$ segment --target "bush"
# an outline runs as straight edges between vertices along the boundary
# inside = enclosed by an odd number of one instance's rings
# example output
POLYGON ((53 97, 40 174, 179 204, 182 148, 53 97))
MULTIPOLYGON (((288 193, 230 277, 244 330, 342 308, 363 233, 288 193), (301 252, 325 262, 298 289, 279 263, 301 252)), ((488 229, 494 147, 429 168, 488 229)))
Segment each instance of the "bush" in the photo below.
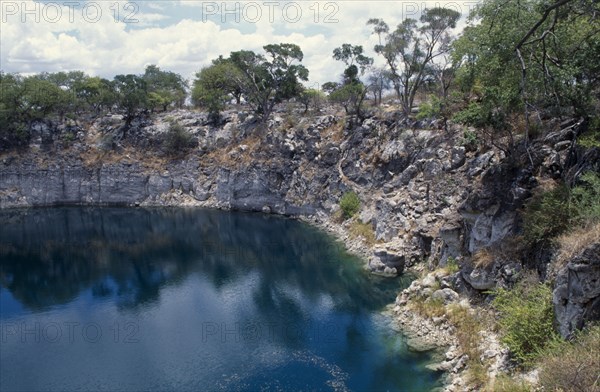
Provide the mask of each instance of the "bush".
POLYGON ((549 342, 556 339, 557 335, 553 328, 553 314, 552 293, 551 289, 547 284, 543 284, 521 281, 513 290, 499 289, 494 292, 495 297, 493 301, 493 305, 499 313, 499 318, 498 322, 501 330, 502 340, 508 347, 516 360, 525 365, 530 365, 546 347, 549 342))
POLYGON ((419 105, 419 110, 416 116, 416 120, 421 120, 437 118, 441 115, 441 102, 439 98, 435 96, 431 96, 428 101, 424 102, 419 105))
POLYGON ((346 193, 341 197, 340 202, 340 206, 344 219, 350 218, 358 212, 360 208, 360 200, 357 194, 351 191, 346 193))
POLYGON ((599 374, 600 364, 600 326, 596 326, 580 333, 573 343, 564 341, 556 342, 549 348, 540 363, 539 380, 540 386, 546 391, 557 391, 572 392, 579 391, 600 392, 600 378, 599 374))
POLYGON ((569 197, 569 189, 563 185, 536 197, 527 205, 523 219, 525 240, 531 244, 539 243, 561 234, 569 228, 569 223, 574 214, 574 210, 568 201, 569 197))
POLYGON ((578 186, 572 189, 570 193, 570 202, 575 213, 574 220, 576 224, 585 225, 595 223, 600 221, 600 177, 597 173, 591 172, 587 172, 580 177, 581 185, 578 186))
POLYGON ((179 124, 174 121, 167 132, 164 136, 163 144, 165 152, 170 155, 175 155, 180 154, 184 152, 193 146, 193 138, 189 131, 179 124))
POLYGON ((539 243, 553 238, 569 230, 579 227, 590 226, 600 221, 600 178, 597 173, 587 172, 580 177, 581 184, 571 189, 562 185, 535 198, 528 204, 524 216, 524 225, 525 239, 531 244, 539 243))

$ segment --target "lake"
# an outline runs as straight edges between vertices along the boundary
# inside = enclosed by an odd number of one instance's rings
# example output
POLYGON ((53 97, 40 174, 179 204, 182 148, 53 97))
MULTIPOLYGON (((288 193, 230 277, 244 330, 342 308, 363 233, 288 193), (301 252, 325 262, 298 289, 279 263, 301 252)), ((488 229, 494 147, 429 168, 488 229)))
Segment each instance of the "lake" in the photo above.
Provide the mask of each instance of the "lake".
POLYGON ((65 207, 0 211, 0 391, 190 391, 285 391, 292 390, 317 391, 427 391, 439 385, 440 375, 426 369, 428 354, 408 352, 404 339, 391 329, 381 312, 409 282, 408 278, 388 279, 367 274, 359 260, 326 233, 302 222, 276 216, 200 209, 169 209, 65 207))

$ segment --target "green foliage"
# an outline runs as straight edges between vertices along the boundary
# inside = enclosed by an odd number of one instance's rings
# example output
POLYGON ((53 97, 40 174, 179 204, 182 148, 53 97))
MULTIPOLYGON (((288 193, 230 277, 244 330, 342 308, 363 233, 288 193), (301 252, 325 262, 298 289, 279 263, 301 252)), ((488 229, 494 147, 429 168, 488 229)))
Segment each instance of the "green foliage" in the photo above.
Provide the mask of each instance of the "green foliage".
POLYGON ((529 243, 538 243, 549 240, 576 226, 584 226, 600 221, 600 178, 598 174, 593 172, 586 172, 580 178, 581 184, 569 190, 564 184, 535 198, 527 205, 523 219, 525 238, 529 243))
POLYGON ((457 260, 453 257, 451 256, 447 259, 445 268, 448 273, 449 274, 453 274, 459 271, 460 267, 457 260))
POLYGON ((549 239, 558 235, 568 229, 570 220, 573 215, 573 210, 568 202, 569 194, 568 188, 564 186, 558 186, 558 187, 533 198, 526 207, 523 220, 525 239, 530 243, 537 243, 549 239))
POLYGON ((334 103, 340 104, 345 110, 346 114, 351 115, 356 115, 360 117, 361 113, 361 107, 367 93, 367 90, 361 82, 356 82, 354 83, 346 84, 331 92, 329 96, 329 100, 334 103))
POLYGON ((151 108, 160 107, 165 112, 169 106, 174 106, 181 107, 185 101, 187 84, 180 75, 169 71, 163 71, 155 65, 150 65, 146 67, 144 75, 142 77, 146 83, 148 94, 148 102, 151 108))
POLYGON ((163 142, 164 150, 168 155, 177 155, 181 154, 185 152, 194 145, 194 141, 192 136, 186 128, 179 124, 174 121, 169 128, 169 130, 165 133, 163 142))
POLYGON ((587 130, 579 137, 578 142, 580 145, 586 148, 600 148, 600 117, 596 116, 590 118, 590 122, 587 130))
POLYGON ((131 74, 126 75, 119 75, 115 76, 114 81, 115 90, 117 94, 117 106, 126 114, 126 121, 129 122, 137 115, 139 111, 147 108, 148 98, 147 84, 144 78, 131 74))
POLYGON ((453 57, 464 64, 458 73, 458 84, 465 96, 477 102, 474 106, 465 108, 466 112, 456 118, 478 127, 486 127, 493 131, 512 132, 510 125, 515 115, 523 116, 526 106, 531 114, 546 116, 566 115, 586 116, 593 111, 594 102, 598 103, 598 96, 594 93, 600 85, 598 59, 600 49, 599 20, 588 10, 593 9, 592 0, 571 1, 549 10, 550 3, 543 0, 487 0, 479 3, 470 16, 470 22, 459 39, 453 43, 453 57), (526 67, 524 80, 522 66, 526 67))
POLYGON ((298 45, 286 43, 266 45, 263 48, 266 55, 257 54, 251 51, 244 50, 230 53, 230 60, 240 72, 240 76, 235 80, 247 102, 264 123, 268 118, 276 104, 288 99, 296 97, 301 93, 302 89, 300 82, 308 80, 308 71, 303 65, 299 64, 303 58, 303 53, 298 45))
POLYGON ((317 111, 321 109, 322 103, 326 100, 326 96, 321 91, 314 89, 304 89, 297 99, 303 104, 305 108, 304 112, 306 113, 310 107, 317 111))
POLYGON ((596 325, 578 334, 573 342, 565 341, 555 341, 544 354, 539 364, 539 385, 546 391, 553 391, 576 392, 581 391, 600 392, 600 379, 599 375, 600 363, 600 326, 596 325))
POLYGON ((466 130, 463 132, 463 136, 461 140, 461 145, 468 147, 472 149, 475 149, 478 143, 478 137, 476 132, 470 130, 466 130))
POLYGON ((212 66, 204 68, 197 73, 193 84, 192 95, 192 102, 196 105, 202 106, 208 110, 210 119, 213 123, 217 123, 220 118, 220 113, 225 107, 227 101, 234 97, 239 101, 241 92, 235 81, 240 79, 242 75, 240 71, 234 66, 232 61, 222 59, 214 61, 212 66))
POLYGON ((350 44, 345 43, 340 47, 334 49, 333 53, 333 57, 335 60, 342 61, 349 67, 356 66, 360 69, 360 74, 364 73, 365 69, 369 67, 373 64, 373 59, 364 55, 362 46, 358 45, 355 46, 350 44))
POLYGON ((581 184, 572 189, 570 195, 570 201, 575 213, 571 219, 575 224, 584 225, 591 224, 600 221, 600 174, 593 172, 586 172, 580 178, 581 184))
POLYGON ((460 16, 459 12, 446 8, 436 7, 424 9, 419 22, 409 18, 405 19, 392 31, 382 19, 371 19, 366 23, 373 26, 373 33, 378 35, 380 44, 375 46, 375 52, 382 56, 386 61, 396 93, 401 102, 405 115, 410 115, 416 94, 423 84, 430 70, 429 66, 435 58, 447 52, 450 39, 449 30, 455 27, 460 16))
POLYGON ((340 206, 344 219, 350 218, 356 214, 360 209, 360 200, 358 196, 355 192, 351 191, 343 194, 340 200, 340 206))
POLYGON ((521 281, 511 290, 499 289, 494 292, 495 297, 493 301, 493 305, 499 313, 499 318, 498 322, 501 329, 502 340, 508 347, 516 360, 525 365, 531 365, 540 355, 548 344, 557 337, 553 327, 553 317, 552 291, 548 284, 543 284, 521 281))
POLYGON ((109 80, 96 77, 87 77, 79 83, 76 88, 76 93, 79 99, 83 101, 90 109, 99 114, 101 111, 110 109, 116 102, 117 98, 113 85, 109 80))
POLYGON ((419 110, 416 117, 418 121, 419 120, 437 118, 441 115, 442 109, 442 102, 438 97, 434 96, 430 96, 428 100, 424 102, 419 106, 419 110))

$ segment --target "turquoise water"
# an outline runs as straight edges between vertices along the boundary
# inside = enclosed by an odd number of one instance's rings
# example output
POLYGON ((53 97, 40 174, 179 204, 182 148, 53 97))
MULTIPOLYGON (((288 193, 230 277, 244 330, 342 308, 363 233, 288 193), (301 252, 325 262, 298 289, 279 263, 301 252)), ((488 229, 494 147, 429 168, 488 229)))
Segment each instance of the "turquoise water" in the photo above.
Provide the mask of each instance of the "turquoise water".
POLYGON ((357 260, 323 232, 298 221, 265 215, 195 209, 66 208, 0 211, 0 391, 116 391, 241 391, 280 390, 427 391, 439 384, 439 375, 426 369, 427 355, 409 352, 402 338, 390 329, 380 311, 408 281, 383 279, 366 274, 357 260))

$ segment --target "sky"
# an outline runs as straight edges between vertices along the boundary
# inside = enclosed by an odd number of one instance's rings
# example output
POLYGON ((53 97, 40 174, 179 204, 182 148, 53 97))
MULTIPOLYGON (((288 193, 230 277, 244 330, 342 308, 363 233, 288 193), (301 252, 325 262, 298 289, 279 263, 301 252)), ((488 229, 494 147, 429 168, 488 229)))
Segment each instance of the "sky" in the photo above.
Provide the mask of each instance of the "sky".
POLYGON ((277 1, 273 0, 224 2, 220 1, 170 0, 139 1, 103 0, 0 0, 0 69, 5 72, 31 73, 82 70, 90 75, 111 78, 118 74, 141 74, 147 65, 154 64, 165 70, 180 73, 184 78, 192 80, 195 73, 220 55, 227 56, 230 52, 244 49, 262 52, 262 46, 274 43, 294 43, 300 46, 304 54, 303 63, 310 71, 308 86, 315 87, 327 81, 338 80, 344 66, 332 58, 333 49, 345 43, 363 46, 367 55, 375 57, 375 65, 383 65, 383 60, 374 53, 373 48, 379 40, 366 23, 369 18, 383 18, 392 28, 407 17, 418 18, 422 9, 443 6, 462 12, 463 18, 455 31, 457 35, 466 23, 466 16, 478 1, 404 1, 394 0, 372 1, 277 1))

